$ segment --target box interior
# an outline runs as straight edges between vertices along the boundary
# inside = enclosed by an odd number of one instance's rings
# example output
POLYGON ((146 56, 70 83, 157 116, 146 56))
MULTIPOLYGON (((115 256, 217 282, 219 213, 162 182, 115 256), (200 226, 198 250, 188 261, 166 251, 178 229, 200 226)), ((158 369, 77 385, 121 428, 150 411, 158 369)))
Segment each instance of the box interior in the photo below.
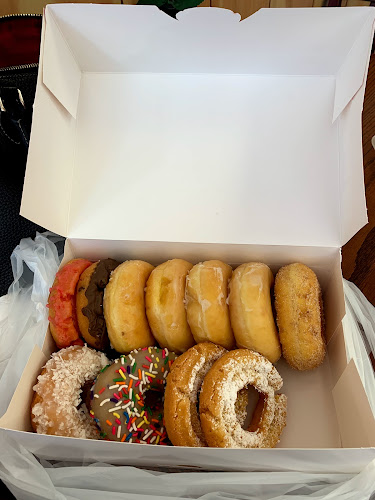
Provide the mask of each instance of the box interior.
MULTIPOLYGON (((96 259, 110 256, 122 260, 130 258, 150 259, 154 265, 176 256, 195 262, 208 258, 221 258, 234 266, 247 261, 265 261, 275 273, 282 265, 298 260, 307 264, 316 272, 322 287, 325 310, 327 339, 336 338, 344 310, 340 263, 340 251, 334 248, 306 248, 248 245, 207 245, 155 243, 148 248, 147 242, 134 243, 68 239, 65 248, 64 262, 74 257, 83 257, 96 259)), ((329 354, 322 366, 315 370, 307 372, 299 372, 292 369, 281 359, 276 365, 285 382, 282 391, 288 396, 288 411, 287 424, 277 448, 287 449, 340 448, 349 430, 340 425, 340 416, 336 411, 336 405, 351 405, 342 390, 334 400, 333 393, 341 376, 346 373, 347 366, 345 352, 328 350, 329 354)), ((7 412, 0 422, 2 427, 27 431, 31 430, 28 406, 31 401, 32 387, 43 365, 55 348, 51 335, 48 331, 43 351, 35 350, 27 366, 7 412), (14 409, 21 404, 25 410, 14 417, 14 409)), ((351 439, 352 447, 369 440, 375 444, 375 435, 363 437, 359 430, 356 440, 351 439)), ((350 379, 354 387, 361 383, 356 370, 350 368, 350 379)), ((366 405, 362 406, 360 412, 366 412, 366 405)))

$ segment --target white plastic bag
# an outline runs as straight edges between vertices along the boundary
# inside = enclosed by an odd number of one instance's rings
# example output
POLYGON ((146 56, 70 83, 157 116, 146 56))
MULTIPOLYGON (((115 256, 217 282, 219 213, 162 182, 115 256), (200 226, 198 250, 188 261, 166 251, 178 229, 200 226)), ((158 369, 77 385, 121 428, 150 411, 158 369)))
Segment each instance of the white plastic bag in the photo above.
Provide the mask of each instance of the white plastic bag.
POLYGON ((347 358, 348 362, 353 358, 366 393, 375 419, 375 374, 369 356, 371 352, 375 355, 375 308, 354 284, 344 279, 343 281, 345 296, 346 314, 343 320, 343 326, 345 341, 347 358))
POLYGON ((11 259, 14 281, 10 287, 7 295, 0 298, 0 395, 0 416, 4 415, 34 345, 42 347, 48 324, 48 311, 46 307, 49 291, 61 260, 62 255, 58 255, 56 244, 65 241, 62 237, 47 232, 42 234, 37 233, 35 239, 27 238, 22 240, 12 253, 11 259))
POLYGON ((261 500, 304 500, 308 498, 318 500, 369 500, 374 491, 375 461, 371 462, 360 474, 312 474, 288 472, 193 472, 169 473, 146 470, 125 466, 114 466, 99 463, 85 466, 69 466, 65 463, 51 464, 45 461, 39 463, 34 456, 4 433, 0 433, 0 477, 19 500, 53 499, 60 500, 101 500, 105 498, 111 500, 132 500, 191 499, 212 500, 216 499, 261 500))
MULTIPOLYGON (((118 467, 107 464, 73 464, 65 462, 53 464, 44 460, 39 461, 3 431, 0 431, 0 477, 19 500, 49 499, 64 500, 128 499, 137 500, 181 499, 190 498, 209 500, 217 499, 272 500, 300 500, 308 498, 318 500, 369 500, 375 491, 375 459, 360 474, 312 474, 288 472, 238 472, 193 472, 169 473, 124 466, 118 467)), ((0 299, 0 342, 7 348, 0 353, 0 415, 5 411, 34 344, 43 345, 48 320, 45 305, 60 259, 52 241, 64 241, 48 233, 43 235, 38 234, 34 241, 23 239, 12 255, 12 262, 15 278, 9 294, 0 299), (35 274, 27 276, 24 269, 25 265, 35 274)), ((347 313, 344 326, 348 360, 354 358, 369 395, 373 398, 374 383, 369 369, 367 351, 375 346, 375 310, 352 283, 344 282, 347 305, 347 313)))

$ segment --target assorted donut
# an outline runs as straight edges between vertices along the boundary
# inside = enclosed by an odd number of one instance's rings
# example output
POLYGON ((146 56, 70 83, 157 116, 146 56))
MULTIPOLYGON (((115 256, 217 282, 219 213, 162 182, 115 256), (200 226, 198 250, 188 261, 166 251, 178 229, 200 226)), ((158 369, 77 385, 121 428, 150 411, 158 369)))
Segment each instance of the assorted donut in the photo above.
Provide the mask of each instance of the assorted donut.
POLYGON ((216 259, 194 264, 181 259, 172 259, 155 267, 141 260, 118 261, 108 258, 98 261, 74 259, 60 269, 51 288, 48 302, 50 330, 58 349, 43 368, 35 386, 31 407, 31 424, 37 433, 132 443, 200 447, 247 448, 270 448, 276 446, 286 425, 287 399, 280 391, 284 382, 274 365, 282 355, 290 366, 297 370, 310 370, 319 366, 325 358, 324 319, 320 286, 314 271, 303 264, 296 263, 283 266, 275 276, 267 265, 259 262, 249 262, 234 268, 216 259), (258 399, 254 411, 248 412, 248 387, 255 388, 258 399))

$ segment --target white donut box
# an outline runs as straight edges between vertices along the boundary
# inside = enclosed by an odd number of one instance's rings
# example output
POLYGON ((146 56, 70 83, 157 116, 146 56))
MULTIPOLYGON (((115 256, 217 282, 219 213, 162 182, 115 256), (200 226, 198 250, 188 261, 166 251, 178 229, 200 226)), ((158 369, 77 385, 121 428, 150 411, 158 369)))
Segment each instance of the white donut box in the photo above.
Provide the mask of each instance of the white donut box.
POLYGON ((283 392, 288 395, 287 426, 276 449, 231 449, 164 447, 40 435, 30 432, 30 402, 37 375, 55 347, 48 331, 43 349, 34 348, 1 426, 35 455, 54 460, 97 461, 149 467, 180 467, 210 470, 265 471, 290 470, 313 472, 358 472, 375 457, 375 421, 353 360, 347 365, 342 323, 345 312, 341 268, 341 248, 367 221, 362 165, 361 114, 375 19, 374 8, 263 9, 241 22, 239 15, 224 9, 200 8, 180 12, 177 21, 152 6, 89 5, 48 5, 44 14, 39 74, 21 213, 29 219, 67 238, 64 262, 73 257, 131 259, 142 259, 157 264, 175 256, 195 262, 215 258, 235 265, 250 261, 265 261, 275 273, 282 265, 300 260, 317 272, 324 294, 328 355, 323 365, 310 373, 291 370, 282 359, 276 365, 284 380, 283 392))

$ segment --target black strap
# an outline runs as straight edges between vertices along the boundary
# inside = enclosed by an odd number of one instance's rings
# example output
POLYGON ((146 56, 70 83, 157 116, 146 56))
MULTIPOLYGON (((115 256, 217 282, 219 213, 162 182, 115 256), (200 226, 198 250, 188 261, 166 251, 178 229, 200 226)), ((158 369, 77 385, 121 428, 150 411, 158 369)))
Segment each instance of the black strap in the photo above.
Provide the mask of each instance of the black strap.
POLYGON ((24 101, 21 90, 15 87, 0 87, 0 127, 1 131, 6 138, 14 144, 22 145, 27 149, 29 144, 31 124, 32 109, 27 109, 24 101))

